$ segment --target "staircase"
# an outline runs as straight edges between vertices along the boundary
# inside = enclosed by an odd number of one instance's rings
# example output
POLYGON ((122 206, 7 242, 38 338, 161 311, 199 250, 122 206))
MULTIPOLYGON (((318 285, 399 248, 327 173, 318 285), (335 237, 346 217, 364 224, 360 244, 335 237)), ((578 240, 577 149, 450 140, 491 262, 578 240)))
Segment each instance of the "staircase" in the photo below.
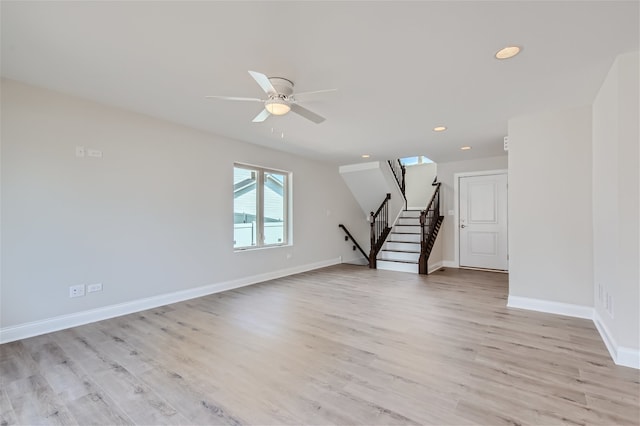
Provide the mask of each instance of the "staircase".
MULTIPOLYGON (((343 224, 339 225, 346 234, 345 241, 351 239, 353 243, 353 249, 359 248, 368 263, 370 268, 424 274, 429 274, 428 260, 436 240, 440 228, 444 218, 440 213, 440 184, 435 176, 432 186, 436 187, 432 196, 425 210, 401 210, 400 205, 396 211, 400 213, 395 224, 390 229, 390 207, 391 193, 388 193, 376 211, 370 213, 368 220, 370 224, 370 250, 368 255, 358 244, 343 224)), ((389 169, 394 177, 406 207, 405 184, 405 169, 400 160, 388 161, 389 169)), ((363 166, 341 166, 341 174, 353 173, 361 170, 363 166)), ((358 186, 354 184, 349 186, 355 194, 354 188, 358 186)), ((367 170, 372 167, 367 165, 363 170, 367 170)))
POLYGON ((419 260, 421 249, 421 241, 420 210, 404 210, 389 234, 383 247, 379 253, 377 259, 377 268, 381 269, 406 272, 419 273, 419 260))

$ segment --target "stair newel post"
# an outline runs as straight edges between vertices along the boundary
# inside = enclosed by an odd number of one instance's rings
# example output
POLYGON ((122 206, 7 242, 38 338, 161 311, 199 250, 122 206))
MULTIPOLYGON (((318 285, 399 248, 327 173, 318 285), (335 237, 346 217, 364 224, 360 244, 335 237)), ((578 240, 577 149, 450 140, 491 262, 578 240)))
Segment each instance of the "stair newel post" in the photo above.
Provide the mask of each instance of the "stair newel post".
POLYGON ((373 212, 370 212, 370 241, 369 268, 376 269, 376 256, 375 249, 376 243, 375 239, 376 235, 376 220, 373 212))
POLYGON ((428 234, 426 228, 427 214, 427 210, 422 210, 420 216, 420 221, 421 233, 420 244, 421 248, 420 255, 418 263, 419 274, 425 274, 426 276, 428 270, 427 265, 427 261, 426 238, 428 234))

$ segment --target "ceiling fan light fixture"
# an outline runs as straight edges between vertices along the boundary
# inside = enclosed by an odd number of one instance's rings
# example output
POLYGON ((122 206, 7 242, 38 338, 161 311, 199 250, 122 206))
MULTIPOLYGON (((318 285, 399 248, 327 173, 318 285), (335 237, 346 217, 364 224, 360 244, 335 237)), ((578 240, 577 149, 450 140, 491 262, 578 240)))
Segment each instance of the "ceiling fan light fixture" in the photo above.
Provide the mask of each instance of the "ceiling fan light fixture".
POLYGON ((265 102, 265 109, 271 114, 278 116, 287 114, 291 109, 290 104, 282 99, 270 99, 265 102))

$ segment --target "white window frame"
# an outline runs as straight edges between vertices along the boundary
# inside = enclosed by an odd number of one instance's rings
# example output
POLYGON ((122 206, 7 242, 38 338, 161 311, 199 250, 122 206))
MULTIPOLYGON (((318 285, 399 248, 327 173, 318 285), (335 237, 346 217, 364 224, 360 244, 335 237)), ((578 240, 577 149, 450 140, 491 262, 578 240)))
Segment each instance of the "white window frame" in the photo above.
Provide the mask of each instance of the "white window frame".
MULTIPOLYGON (((256 172, 256 201, 257 205, 256 218, 256 245, 242 246, 234 247, 234 251, 242 251, 285 246, 292 245, 291 236, 291 198, 290 200, 292 172, 242 163, 235 162, 234 169, 239 168, 256 172), (266 173, 274 173, 284 175, 285 179, 283 186, 283 196, 284 200, 283 213, 283 241, 278 243, 268 244, 264 244, 264 185, 266 173)), ((235 199, 233 205, 235 215, 235 199)))

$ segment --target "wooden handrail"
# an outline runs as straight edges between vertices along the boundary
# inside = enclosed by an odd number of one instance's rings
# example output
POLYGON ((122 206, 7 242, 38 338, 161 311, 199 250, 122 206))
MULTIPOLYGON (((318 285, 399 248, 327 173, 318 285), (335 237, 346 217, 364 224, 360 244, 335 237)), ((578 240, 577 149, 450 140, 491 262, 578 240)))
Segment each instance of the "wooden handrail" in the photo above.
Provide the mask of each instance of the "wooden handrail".
POLYGON ((391 194, 389 193, 388 192, 385 198, 381 204, 378 209, 375 213, 375 215, 372 211, 371 214, 375 219, 378 216, 387 203, 387 201, 391 198, 391 194))
POLYGON ((399 159, 394 160, 396 161, 388 160, 388 163, 398 185, 406 204, 406 179, 405 181, 406 173, 406 168, 399 159))
POLYGON ((419 261, 419 272, 426 275, 428 271, 427 262, 441 223, 444 217, 440 215, 440 193, 441 183, 437 181, 437 176, 431 184, 436 187, 434 192, 425 210, 422 211, 420 216, 421 236, 421 251, 419 261))
POLYGON ((376 258, 390 230, 388 219, 388 205, 392 195, 388 192, 382 203, 375 213, 373 212, 370 213, 370 242, 369 267, 375 269, 377 265, 376 258))
MULTIPOLYGON (((436 198, 437 195, 439 199, 439 192, 441 184, 441 182, 435 182, 435 179, 433 184, 432 182, 432 186, 436 186, 436 188, 425 210, 427 211, 431 209, 433 203, 436 198)), ((437 178, 438 177, 434 178, 437 179, 437 178)))
POLYGON ((368 261, 370 259, 369 258, 365 251, 362 248, 348 230, 343 224, 339 224, 339 227, 343 229, 347 236, 347 237, 351 239, 355 246, 362 254, 368 261))

